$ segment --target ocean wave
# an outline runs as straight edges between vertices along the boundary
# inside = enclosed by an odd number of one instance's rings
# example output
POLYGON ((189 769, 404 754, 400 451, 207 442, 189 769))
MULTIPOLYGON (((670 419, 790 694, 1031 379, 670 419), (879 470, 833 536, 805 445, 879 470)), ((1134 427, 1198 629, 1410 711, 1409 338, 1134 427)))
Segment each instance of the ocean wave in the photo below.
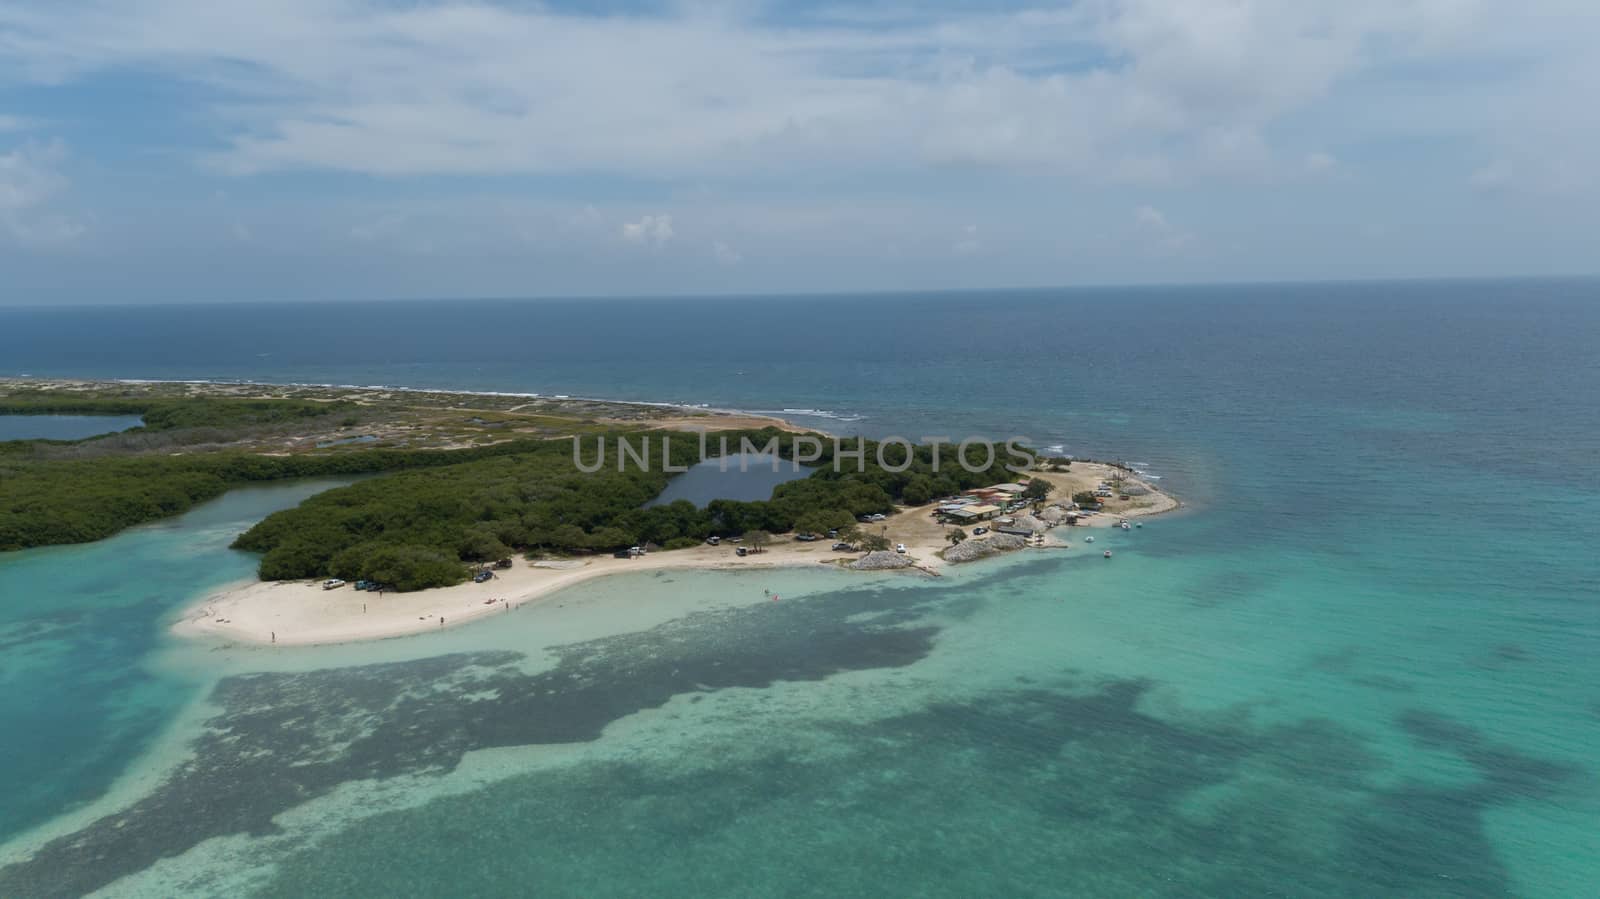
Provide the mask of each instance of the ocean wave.
POLYGON ((864 420, 866 416, 860 414, 836 412, 831 410, 804 408, 781 408, 783 409, 750 410, 748 414, 762 415, 811 417, 844 422, 855 422, 864 420))

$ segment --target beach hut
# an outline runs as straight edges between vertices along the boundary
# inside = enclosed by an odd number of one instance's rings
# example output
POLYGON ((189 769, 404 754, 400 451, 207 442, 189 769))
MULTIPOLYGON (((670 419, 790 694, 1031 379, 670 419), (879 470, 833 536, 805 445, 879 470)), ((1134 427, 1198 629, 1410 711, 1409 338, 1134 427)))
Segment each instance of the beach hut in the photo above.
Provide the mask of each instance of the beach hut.
POLYGON ((1000 506, 989 504, 967 506, 965 511, 974 516, 974 520, 986 520, 993 517, 1002 511, 1000 506))

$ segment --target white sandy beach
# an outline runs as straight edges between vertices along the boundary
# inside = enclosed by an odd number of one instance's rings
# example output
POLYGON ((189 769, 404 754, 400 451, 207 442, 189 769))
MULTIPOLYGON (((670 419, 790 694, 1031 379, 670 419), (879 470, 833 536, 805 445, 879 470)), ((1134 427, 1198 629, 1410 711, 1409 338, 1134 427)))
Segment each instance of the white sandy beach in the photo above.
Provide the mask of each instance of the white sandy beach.
MULTIPOLYGON (((188 608, 173 630, 183 636, 219 638, 257 644, 301 646, 401 637, 452 627, 495 615, 515 614, 516 609, 547 598, 568 587, 611 574, 677 569, 738 570, 817 565, 840 565, 859 556, 831 551, 829 541, 798 542, 781 535, 763 552, 739 558, 731 544, 652 553, 629 560, 597 555, 563 562, 531 563, 521 559, 489 581, 403 593, 359 592, 348 586, 325 591, 316 581, 244 582, 215 594, 188 608)), ((892 543, 903 543, 918 567, 905 570, 914 577, 935 574, 946 564, 937 554, 948 545, 947 528, 930 516, 930 506, 902 509, 881 526, 892 543)), ((1081 462, 1068 473, 1034 473, 1057 484, 1052 500, 1068 500, 1073 491, 1091 488, 1110 473, 1110 466, 1081 462)), ((1111 527, 1118 518, 1155 515, 1178 507, 1178 502, 1166 494, 1154 492, 1132 504, 1089 519, 1087 527, 1111 527)), ((1053 544, 1059 546, 1070 539, 1071 529, 1056 529, 1053 544)))

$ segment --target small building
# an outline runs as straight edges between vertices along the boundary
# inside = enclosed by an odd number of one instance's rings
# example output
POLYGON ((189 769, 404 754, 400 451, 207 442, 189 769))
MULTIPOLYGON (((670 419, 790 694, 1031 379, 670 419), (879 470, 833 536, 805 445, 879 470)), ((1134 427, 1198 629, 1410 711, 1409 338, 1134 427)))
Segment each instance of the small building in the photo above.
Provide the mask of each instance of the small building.
POLYGON ((939 510, 939 517, 947 523, 962 524, 969 524, 989 519, 1001 511, 1000 507, 994 505, 976 504, 939 510))
POLYGON ((1010 493, 1014 495, 1019 495, 1025 492, 1027 488, 1023 485, 1014 483, 1004 483, 992 486, 990 489, 1010 493))

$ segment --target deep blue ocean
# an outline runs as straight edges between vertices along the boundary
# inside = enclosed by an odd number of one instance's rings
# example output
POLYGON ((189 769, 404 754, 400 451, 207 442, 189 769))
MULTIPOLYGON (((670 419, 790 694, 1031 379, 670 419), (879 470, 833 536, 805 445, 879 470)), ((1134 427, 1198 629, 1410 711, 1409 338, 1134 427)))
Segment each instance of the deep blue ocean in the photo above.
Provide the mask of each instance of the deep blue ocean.
POLYGON ((251 568, 226 538, 313 488, 275 487, 99 543, 0 556, 0 843, 0 895, 67 895, 107 884, 127 895, 622 895, 1600 896, 1600 309, 1600 280, 1095 289, 698 299, 0 308, 0 375, 247 380, 560 394, 770 412, 834 432, 1028 439, 1079 456, 1139 462, 1189 508, 1108 540, 1118 557, 1024 555, 935 581, 787 574, 780 609, 738 603, 771 583, 712 573, 585 585, 549 621, 291 654, 180 644, 164 630, 184 604, 251 568), (664 610, 622 637, 559 617, 622 607, 647 595, 664 610))

